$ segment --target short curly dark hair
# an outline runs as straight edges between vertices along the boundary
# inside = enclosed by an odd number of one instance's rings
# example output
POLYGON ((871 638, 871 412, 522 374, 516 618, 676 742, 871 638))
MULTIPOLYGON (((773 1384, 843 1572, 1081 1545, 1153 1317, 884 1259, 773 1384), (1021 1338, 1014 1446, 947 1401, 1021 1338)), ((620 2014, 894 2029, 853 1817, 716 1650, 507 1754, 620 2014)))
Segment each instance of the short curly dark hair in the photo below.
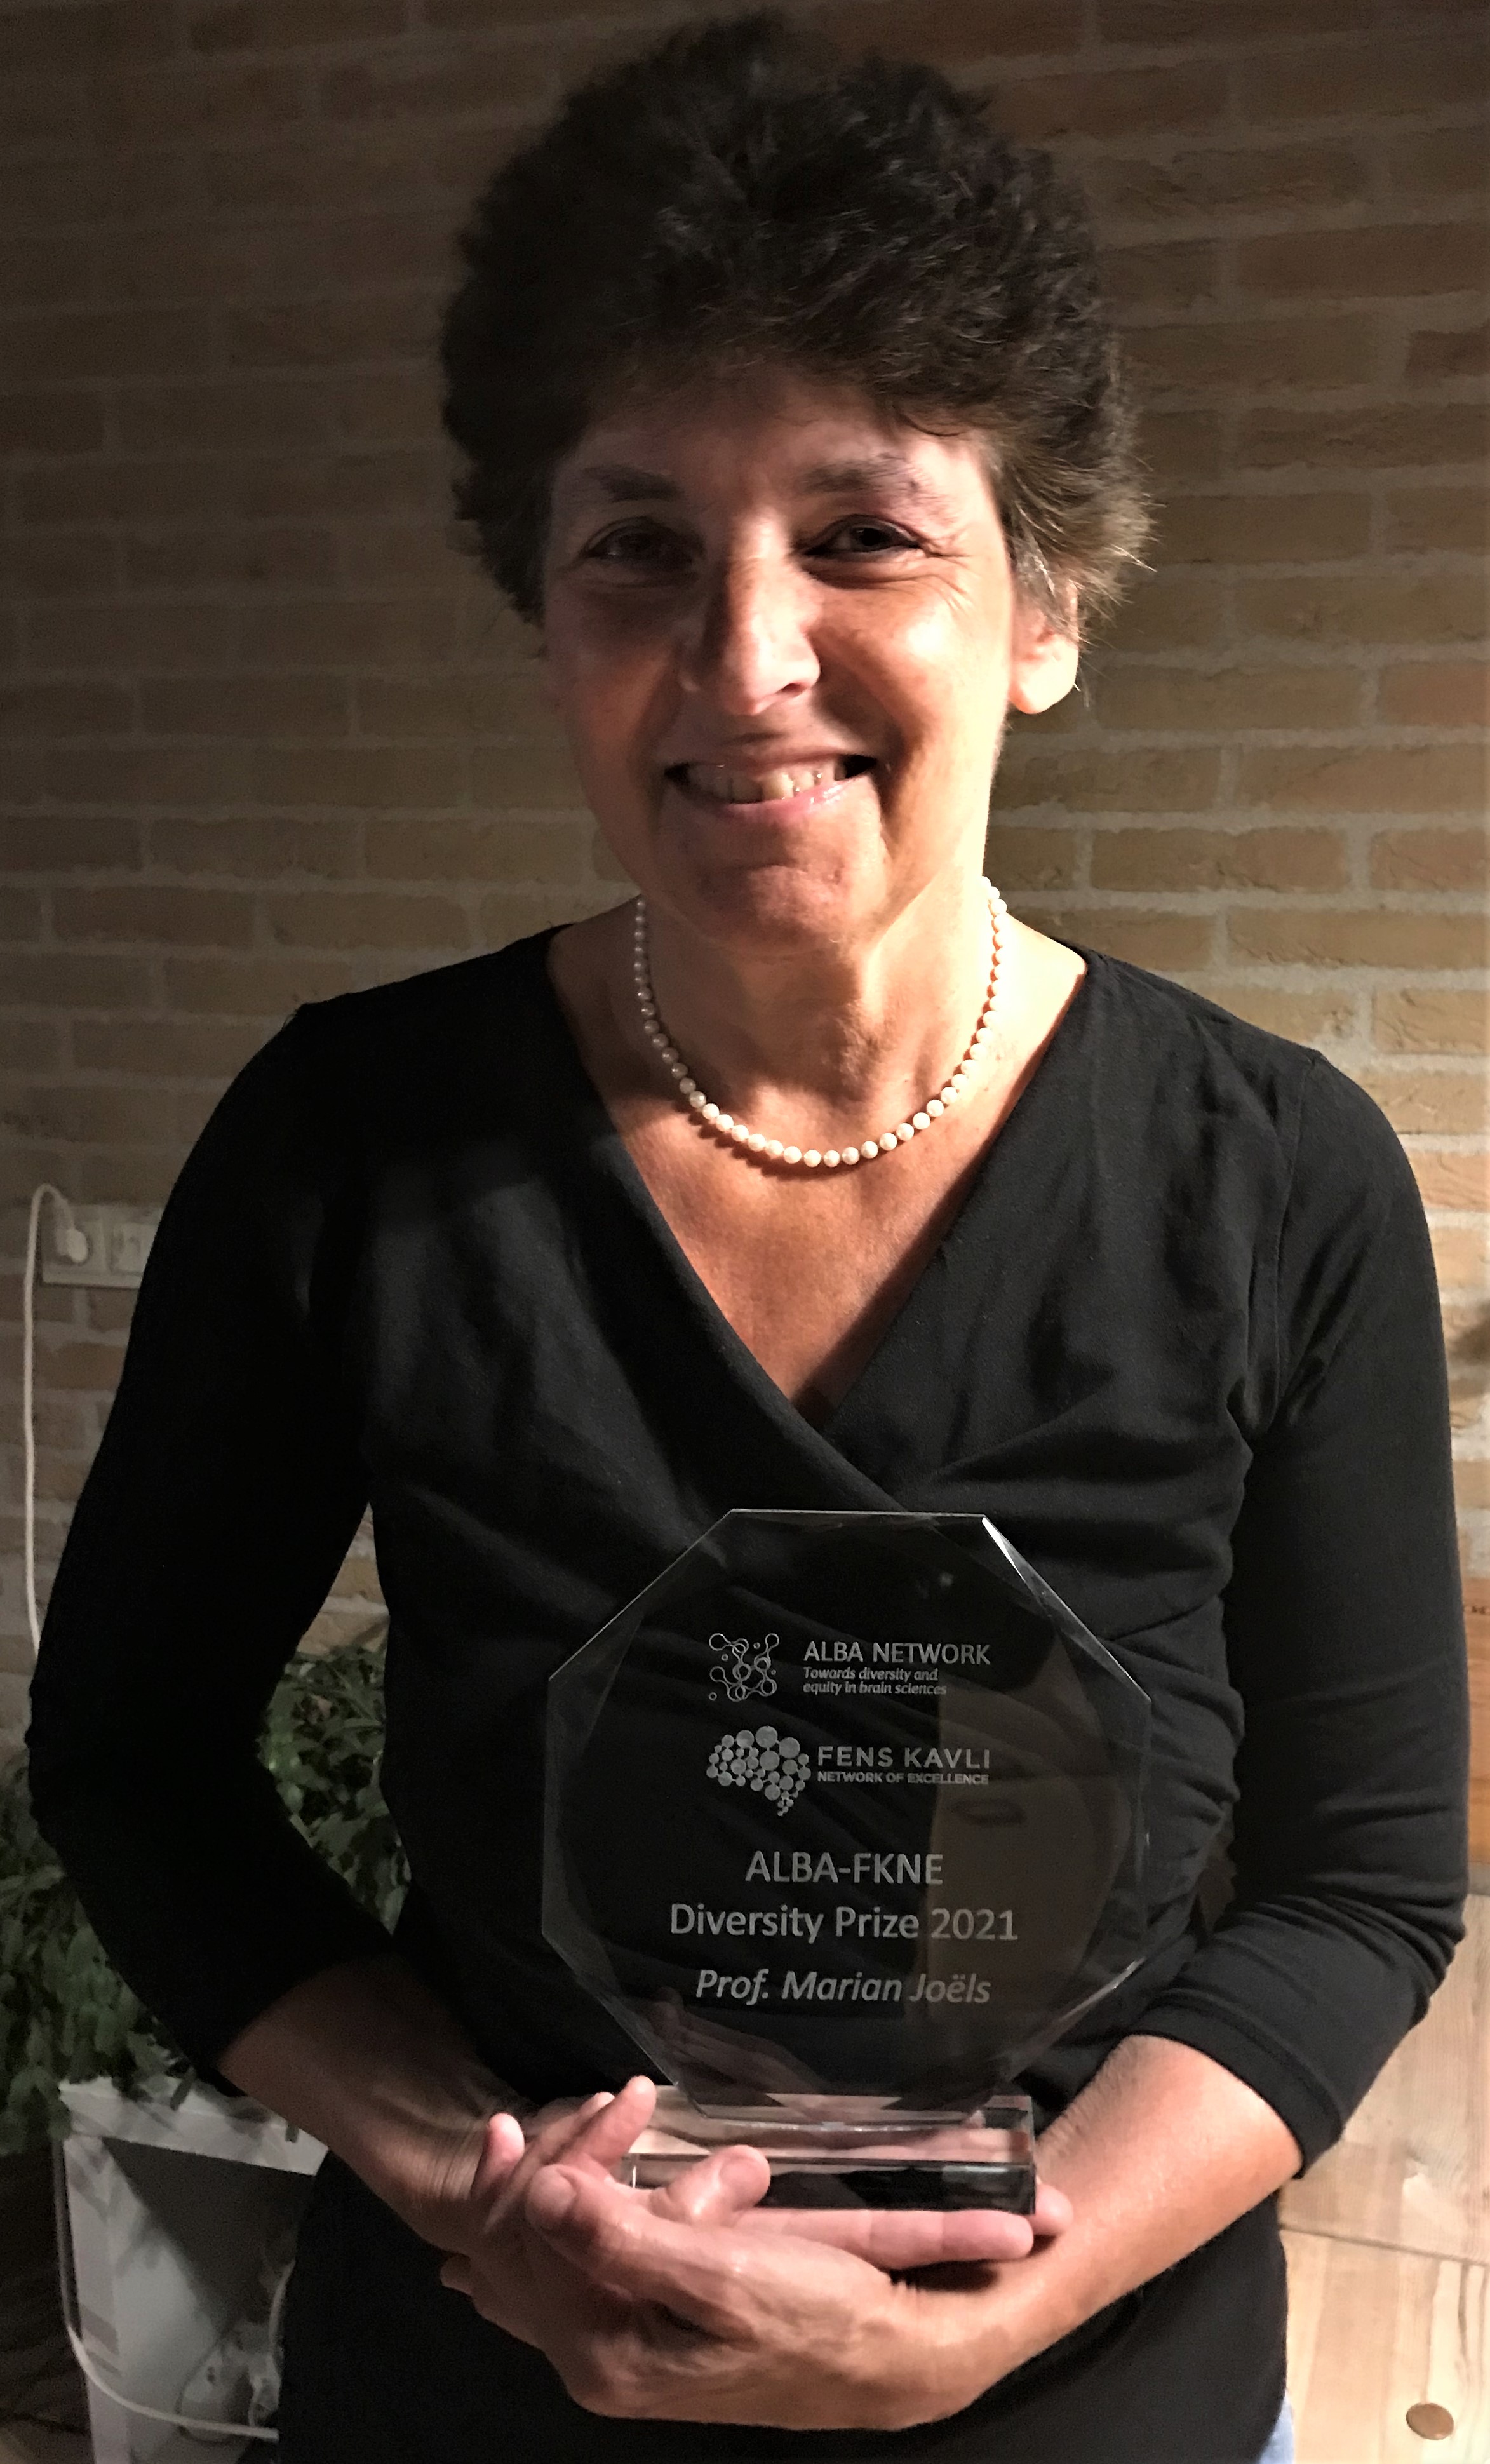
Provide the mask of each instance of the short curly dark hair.
POLYGON ((1128 402, 1104 308, 1084 203, 1043 152, 1016 144, 990 127, 983 103, 931 69, 872 56, 850 63, 769 11, 679 33, 578 88, 548 129, 494 174, 460 240, 467 272, 443 319, 444 424, 465 456, 455 499, 488 570, 526 618, 541 619, 543 561, 553 471, 601 407, 683 377, 775 363, 855 388, 885 411, 926 429, 981 433, 1017 583, 1071 631, 1110 605, 1140 554, 1149 524, 1128 402))

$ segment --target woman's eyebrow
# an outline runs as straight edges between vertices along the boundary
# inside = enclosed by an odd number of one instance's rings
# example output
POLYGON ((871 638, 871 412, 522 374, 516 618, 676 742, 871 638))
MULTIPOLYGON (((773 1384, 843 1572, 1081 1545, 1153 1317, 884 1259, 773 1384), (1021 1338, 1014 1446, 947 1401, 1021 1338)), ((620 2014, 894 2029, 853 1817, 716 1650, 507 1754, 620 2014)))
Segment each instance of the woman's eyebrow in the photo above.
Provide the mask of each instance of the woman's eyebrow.
POLYGON ((891 451, 879 454, 817 465, 802 473, 798 487, 800 495, 850 495, 865 489, 887 489, 933 512, 945 514, 950 510, 948 498, 928 483, 905 457, 891 451))
POLYGON ((677 500, 684 493, 677 484, 663 474, 622 464, 599 464, 581 467, 571 474, 571 485, 577 488, 592 488, 613 503, 677 500))
MULTIPOLYGON (((925 481, 903 455, 888 452, 814 465, 800 473, 794 491, 800 496, 850 495, 865 489, 889 489, 934 513, 948 513, 948 499, 925 481)), ((570 486, 578 491, 600 493, 610 503, 679 501, 684 490, 666 474, 620 463, 602 463, 582 467, 570 474, 570 486)))

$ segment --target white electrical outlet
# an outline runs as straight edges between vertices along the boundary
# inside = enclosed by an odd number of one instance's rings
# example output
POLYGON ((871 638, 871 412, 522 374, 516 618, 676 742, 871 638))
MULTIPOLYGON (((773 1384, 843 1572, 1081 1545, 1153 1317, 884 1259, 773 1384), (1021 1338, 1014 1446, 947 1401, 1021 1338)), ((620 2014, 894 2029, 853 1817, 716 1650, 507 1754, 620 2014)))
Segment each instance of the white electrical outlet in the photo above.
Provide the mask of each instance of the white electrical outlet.
POLYGON ((162 1211, 121 1203, 72 1204, 68 1214, 54 1203, 46 1211, 40 1252, 41 1280, 44 1284, 113 1288, 133 1288, 139 1286, 162 1211))

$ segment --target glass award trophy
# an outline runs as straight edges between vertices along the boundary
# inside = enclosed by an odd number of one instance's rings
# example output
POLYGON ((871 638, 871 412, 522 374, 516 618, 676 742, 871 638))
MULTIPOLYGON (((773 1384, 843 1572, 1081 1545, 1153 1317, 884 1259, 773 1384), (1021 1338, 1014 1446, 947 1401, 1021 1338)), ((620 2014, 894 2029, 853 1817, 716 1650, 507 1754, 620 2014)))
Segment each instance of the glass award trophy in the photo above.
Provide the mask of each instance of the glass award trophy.
POLYGON ((624 2179, 653 2187, 725 2144, 754 2144, 771 2163, 770 2200, 788 2205, 1033 2209, 1035 2188, 1031 2105, 1010 2084, 1034 2056, 1134 1970, 1142 1956, 1148 1697, 988 1520, 978 1514, 737 1510, 725 1515, 559 1668, 549 1683, 543 1929, 553 1947, 666 2079, 653 2124, 625 2162, 624 2179))

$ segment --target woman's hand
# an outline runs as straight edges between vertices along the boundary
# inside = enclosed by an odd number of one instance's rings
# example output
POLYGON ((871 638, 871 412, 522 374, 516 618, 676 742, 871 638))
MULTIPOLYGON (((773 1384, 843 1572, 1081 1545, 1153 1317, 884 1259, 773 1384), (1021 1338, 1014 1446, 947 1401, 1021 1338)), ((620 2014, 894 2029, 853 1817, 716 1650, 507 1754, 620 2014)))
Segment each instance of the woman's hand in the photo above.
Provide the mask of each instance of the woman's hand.
POLYGON ((600 2413, 821 2428, 902 2427, 959 2409, 1022 2356, 1011 2348, 989 2359, 985 2299, 1000 2262, 1015 2261, 1069 2221, 1069 2207, 1059 2192, 1042 2193, 1034 2222, 997 2211, 799 2211, 759 2208, 770 2175, 758 2152, 722 2148, 658 2191, 624 2190, 610 2172, 650 2119, 654 2088, 636 2079, 618 2096, 537 2116, 526 2142, 512 2116, 493 2116, 469 2201, 470 2228, 441 2277, 496 2324, 545 2351, 577 2402, 600 2413), (893 2281, 904 2270, 941 2269, 932 2284, 893 2281))

